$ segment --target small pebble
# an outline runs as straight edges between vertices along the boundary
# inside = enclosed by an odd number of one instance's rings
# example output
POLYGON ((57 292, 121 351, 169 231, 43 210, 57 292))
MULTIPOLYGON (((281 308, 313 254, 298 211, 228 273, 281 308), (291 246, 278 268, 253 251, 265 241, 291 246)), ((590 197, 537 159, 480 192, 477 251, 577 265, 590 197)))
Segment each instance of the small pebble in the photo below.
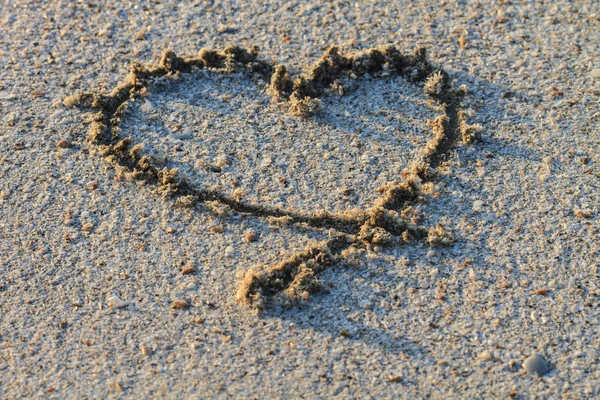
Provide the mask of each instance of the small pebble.
POLYGON ((195 268, 190 266, 188 267, 184 267, 181 272, 185 275, 194 273, 195 272, 195 268))
POLYGON ((151 356, 153 353, 152 349, 150 347, 142 345, 141 347, 140 345, 140 350, 142 354, 142 355, 147 356, 151 356))
POLYGON ((172 308, 175 309, 186 309, 190 307, 190 304, 185 300, 175 300, 172 305, 172 308))
POLYGON ((67 149, 74 147, 74 145, 69 141, 65 139, 61 139, 57 144, 57 146, 58 148, 67 149))
POLYGON ((89 232, 93 229, 94 225, 90 223, 89 223, 82 225, 82 230, 85 232, 89 232))
POLYGON ((222 233, 223 231, 223 227, 221 225, 217 225, 210 228, 210 232, 213 233, 222 233))
POLYGON ((122 300, 118 297, 115 295, 113 295, 109 297, 108 296, 107 301, 109 306, 111 307, 118 308, 122 308, 128 305, 128 303, 122 300))
POLYGON ((98 182, 94 181, 90 181, 86 186, 86 187, 91 190, 95 190, 99 187, 98 182))
POLYGON ((150 102, 146 100, 144 104, 140 107, 141 111, 142 111, 145 113, 150 113, 153 109, 154 108, 151 102, 150 102))
POLYGON ((490 361, 494 358, 493 357, 490 351, 485 351, 480 354, 479 354, 478 358, 481 360, 486 361, 490 361))
POLYGON ((544 357, 538 354, 533 354, 524 360, 523 366, 526 371, 530 374, 534 374, 539 376, 543 376, 548 372, 549 368, 548 363, 544 357))
POLYGON ((343 328, 340 332, 340 335, 344 337, 350 337, 352 336, 350 332, 348 330, 344 329, 343 328))
POLYGON ((468 274, 468 276, 469 280, 474 281, 476 281, 478 278, 478 276, 476 272, 473 268, 470 268, 468 274))
POLYGON ((256 234, 251 232, 249 232, 244 234, 244 241, 247 243, 254 242, 256 239, 256 234))
POLYGON ((482 208, 484 203, 480 200, 477 200, 473 202, 473 206, 472 207, 473 211, 477 212, 481 211, 482 208))
POLYGON ((598 68, 593 70, 592 70, 590 74, 591 77, 596 79, 600 79, 600 68, 598 68))
POLYGON ((592 217, 592 213, 590 211, 586 210, 575 210, 575 216, 578 218, 590 218, 592 217))
POLYGON ((264 157, 261 161, 260 166, 263 168, 269 167, 272 163, 272 159, 268 157, 264 157))

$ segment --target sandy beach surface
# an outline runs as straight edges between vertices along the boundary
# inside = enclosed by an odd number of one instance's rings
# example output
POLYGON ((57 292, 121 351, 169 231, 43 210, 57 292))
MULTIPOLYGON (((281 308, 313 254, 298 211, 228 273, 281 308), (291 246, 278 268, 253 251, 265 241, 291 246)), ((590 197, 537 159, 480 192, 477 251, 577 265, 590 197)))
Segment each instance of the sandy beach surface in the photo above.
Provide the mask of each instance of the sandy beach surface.
POLYGON ((0 1, 0 398, 594 398, 600 398, 600 1, 328 1, 179 2, 175 1, 18 1, 0 1), (318 67, 333 61, 346 64, 331 80, 322 80, 318 67), (285 65, 289 77, 276 82, 277 65, 285 65), (419 46, 427 51, 427 62, 412 53, 419 46), (404 69, 393 66, 393 57, 403 61, 404 69))

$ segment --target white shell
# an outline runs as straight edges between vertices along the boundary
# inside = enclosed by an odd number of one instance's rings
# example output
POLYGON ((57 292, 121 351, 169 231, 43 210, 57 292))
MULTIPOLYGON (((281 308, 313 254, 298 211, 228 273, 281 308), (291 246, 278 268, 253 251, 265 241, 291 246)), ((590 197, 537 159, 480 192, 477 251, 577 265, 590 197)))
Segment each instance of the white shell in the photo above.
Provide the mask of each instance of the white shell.
POLYGON ((122 308, 128 305, 128 303, 122 300, 118 297, 115 295, 111 295, 113 296, 110 296, 106 299, 110 307, 118 308, 122 308))

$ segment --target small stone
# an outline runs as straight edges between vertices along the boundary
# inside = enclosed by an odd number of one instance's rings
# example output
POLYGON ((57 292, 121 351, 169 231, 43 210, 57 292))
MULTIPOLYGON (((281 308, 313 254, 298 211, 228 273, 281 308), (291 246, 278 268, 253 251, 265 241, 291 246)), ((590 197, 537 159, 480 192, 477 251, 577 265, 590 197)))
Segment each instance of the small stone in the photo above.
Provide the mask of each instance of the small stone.
POLYGON ((93 229, 94 225, 90 223, 87 223, 82 226, 82 230, 85 232, 89 232, 93 229))
POLYGON ((600 68, 598 68, 593 70, 592 70, 590 74, 591 77, 596 79, 600 79, 600 68))
POLYGON ((43 255, 44 254, 48 254, 50 251, 49 247, 45 246, 43 246, 38 249, 38 253, 43 255))
POLYGON ((57 144, 57 146, 58 148, 67 149, 74 147, 74 145, 69 141, 65 139, 61 139, 57 144))
POLYGON ((233 247, 231 246, 227 246, 225 250, 225 255, 230 257, 234 255, 235 251, 233 247))
POLYGON ((526 371, 530 374, 534 374, 539 376, 543 376, 548 372, 549 368, 548 363, 544 357, 538 354, 533 354, 524 360, 523 366, 526 371))
POLYGON ((195 272, 195 268, 191 266, 187 266, 189 267, 184 267, 181 272, 185 275, 194 273, 195 272))
POLYGON ((493 356, 490 351, 485 351, 480 354, 479 354, 478 358, 481 360, 486 361, 491 361, 493 358, 493 356))
POLYGON ((484 204, 483 201, 479 200, 477 200, 473 202, 473 206, 472 207, 473 211, 477 212, 481 211, 482 208, 484 204))
POLYGON ((99 187, 98 182, 94 181, 90 181, 86 186, 86 187, 91 190, 95 190, 99 187))
POLYGON ((111 307, 116 308, 121 308, 125 307, 129 304, 118 297, 116 295, 112 295, 107 298, 108 305, 111 307))
POLYGON ((213 233, 222 233, 223 231, 223 227, 221 225, 217 225, 210 228, 210 232, 213 233))
POLYGON ((468 274, 468 276, 469 280, 474 281, 476 281, 478 279, 478 275, 474 269, 472 268, 470 268, 468 274))
POLYGON ((140 345, 140 350, 142 354, 142 355, 147 356, 151 356, 153 353, 152 349, 150 347, 142 345, 141 347, 140 345))
POLYGON ((261 160, 260 167, 264 168, 269 167, 272 163, 272 159, 268 157, 265 157, 261 160))
POLYGON ((142 106, 139 108, 145 113, 150 113, 154 108, 153 104, 150 102, 146 100, 142 106))
POLYGON ((340 334, 342 337, 346 337, 348 338, 352 336, 350 332, 348 330, 344 329, 343 328, 340 332, 340 334))
POLYGON ((190 307, 190 304, 185 300, 175 300, 172 305, 172 308, 175 309, 186 309, 190 307))
POLYGON ((232 33, 236 31, 238 29, 221 23, 217 26, 217 31, 219 34, 232 33))
POLYGON ((252 232, 249 232, 244 234, 244 240, 246 243, 250 243, 256 241, 256 234, 252 232))
POLYGON ((578 218, 590 218, 592 217, 592 213, 588 210, 581 210, 577 209, 579 210, 575 210, 575 216, 578 218))

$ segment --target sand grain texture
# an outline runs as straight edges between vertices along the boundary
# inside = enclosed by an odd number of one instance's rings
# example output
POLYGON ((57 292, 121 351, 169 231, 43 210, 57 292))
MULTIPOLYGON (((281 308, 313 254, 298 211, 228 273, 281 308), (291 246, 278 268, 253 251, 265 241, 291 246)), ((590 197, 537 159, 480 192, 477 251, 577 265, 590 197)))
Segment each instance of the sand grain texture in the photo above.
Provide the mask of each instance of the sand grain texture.
MULTIPOLYGON (((169 2, 21 2, 0 4, 0 390, 2 398, 144 397, 390 398, 599 397, 599 305, 600 181, 599 82, 594 73, 600 66, 600 5, 594 1, 497 3, 363 2, 261 2, 230 6, 169 2), (225 49, 232 42, 246 49, 255 44, 270 65, 284 65, 290 77, 305 75, 332 44, 344 54, 391 44, 407 54, 420 45, 427 49, 430 62, 448 73, 455 89, 464 84, 468 89, 460 107, 468 123, 482 125, 482 142, 454 146, 438 164, 427 194, 402 215, 413 225, 446 228, 454 237, 452 245, 432 247, 426 240, 388 246, 371 243, 346 249, 343 262, 318 272, 316 278, 321 290, 290 308, 275 303, 257 315, 234 298, 242 278, 253 265, 277 266, 295 252, 332 240, 329 230, 233 212, 218 202, 189 205, 190 198, 169 199, 156 192, 157 185, 138 180, 105 161, 100 147, 87 141, 89 124, 96 112, 63 105, 90 100, 73 93, 108 93, 128 76, 132 62, 159 64, 165 48, 179 55, 197 55, 200 48, 225 49), (551 367, 542 377, 526 373, 523 364, 530 354, 541 354, 551 367)), ((339 213, 378 201, 377 190, 415 159, 407 143, 419 149, 431 138, 432 126, 425 123, 439 115, 420 88, 402 77, 377 78, 375 72, 359 77, 343 96, 319 95, 321 112, 305 119, 294 117, 246 74, 213 76, 215 71, 202 71, 205 80, 183 73, 179 79, 133 103, 122 120, 121 133, 145 145, 137 151, 165 157, 189 180, 252 201, 305 210, 326 208, 339 213)), ((277 81, 285 97, 290 91, 285 79, 277 81)), ((169 185, 175 177, 166 173, 161 178, 169 185)))

